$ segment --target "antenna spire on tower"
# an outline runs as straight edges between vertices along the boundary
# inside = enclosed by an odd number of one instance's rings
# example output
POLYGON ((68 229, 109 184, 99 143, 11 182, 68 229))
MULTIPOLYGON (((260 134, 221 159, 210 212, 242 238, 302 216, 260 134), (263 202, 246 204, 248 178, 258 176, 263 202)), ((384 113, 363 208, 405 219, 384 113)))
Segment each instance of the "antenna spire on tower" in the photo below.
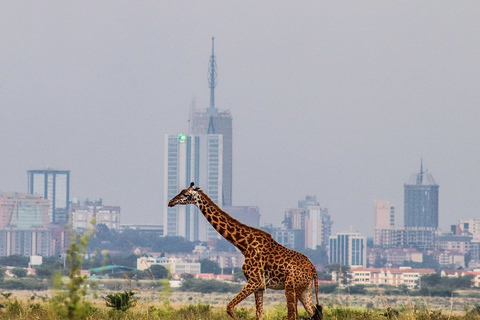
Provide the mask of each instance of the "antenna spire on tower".
POLYGON ((421 163, 420 172, 417 176, 417 185, 421 185, 423 181, 423 177, 424 173, 423 168, 423 158, 421 158, 421 163))
POLYGON ((207 110, 212 113, 215 111, 215 89, 217 82, 217 68, 214 51, 214 37, 212 37, 212 54, 210 58, 209 73, 209 79, 208 77, 210 92, 210 106, 207 110))

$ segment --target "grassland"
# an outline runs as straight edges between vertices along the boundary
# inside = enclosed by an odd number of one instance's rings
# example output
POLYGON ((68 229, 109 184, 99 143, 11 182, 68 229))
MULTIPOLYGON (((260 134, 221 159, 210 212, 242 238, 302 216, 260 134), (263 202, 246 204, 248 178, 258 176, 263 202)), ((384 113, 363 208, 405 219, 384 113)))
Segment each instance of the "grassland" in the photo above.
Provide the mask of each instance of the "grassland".
MULTIPOLYGON (((362 295, 331 294, 321 295, 320 299, 324 307, 324 318, 328 320, 357 319, 385 319, 414 320, 442 320, 451 319, 480 320, 475 307, 480 304, 479 298, 473 297, 412 297, 408 296, 362 295), (386 314, 389 307, 399 312, 386 314)), ((125 312, 113 310, 105 306, 105 302, 102 297, 119 291, 109 286, 90 291, 82 302, 81 312, 77 315, 79 319, 118 319, 131 320, 135 319, 196 320, 213 320, 230 319, 225 312, 225 306, 235 293, 217 294, 219 293, 206 294, 172 291, 166 294, 155 288, 137 290, 130 282, 130 289, 134 290, 137 304, 125 312)), ((0 309, 0 319, 23 320, 61 320, 65 319, 52 301, 55 291, 12 291, 12 295, 8 299, 0 296, 0 303, 5 307, 0 309)), ((267 291, 265 297, 265 312, 264 319, 274 320, 283 319, 286 315, 285 299, 282 292, 274 291, 267 291)), ((236 310, 240 320, 255 320, 254 300, 250 297, 239 305, 236 310)), ((300 316, 306 316, 301 306, 300 316)))

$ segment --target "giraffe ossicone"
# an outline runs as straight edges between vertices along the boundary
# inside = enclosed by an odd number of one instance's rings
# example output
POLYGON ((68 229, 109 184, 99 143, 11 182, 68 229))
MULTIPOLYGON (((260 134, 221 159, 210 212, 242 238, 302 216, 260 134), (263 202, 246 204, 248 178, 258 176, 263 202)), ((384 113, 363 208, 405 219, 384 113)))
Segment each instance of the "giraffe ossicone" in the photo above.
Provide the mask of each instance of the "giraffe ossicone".
POLYGON ((297 306, 299 299, 311 318, 317 320, 323 319, 322 308, 319 302, 318 291, 318 280, 315 267, 305 255, 291 249, 287 248, 275 241, 271 235, 264 231, 244 224, 233 218, 221 209, 199 188, 194 188, 194 182, 169 201, 168 206, 193 204, 197 206, 212 226, 228 241, 238 248, 245 257, 245 261, 242 267, 242 271, 248 282, 237 295, 227 304, 227 312, 233 319, 238 320, 233 308, 248 296, 254 293, 256 305, 256 315, 259 320, 263 319, 263 293, 265 289, 285 290, 288 313, 287 320, 293 320, 298 318, 297 306), (315 286, 316 304, 314 304, 312 294, 312 286, 315 286))

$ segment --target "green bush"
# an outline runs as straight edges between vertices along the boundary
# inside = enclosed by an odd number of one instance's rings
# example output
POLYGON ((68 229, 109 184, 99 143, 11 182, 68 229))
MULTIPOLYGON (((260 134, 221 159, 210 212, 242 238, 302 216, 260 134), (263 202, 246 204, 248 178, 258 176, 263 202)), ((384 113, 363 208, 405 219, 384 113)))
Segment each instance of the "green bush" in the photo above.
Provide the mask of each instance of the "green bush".
POLYGON ((334 283, 330 284, 323 284, 319 285, 319 293, 322 293, 327 294, 332 293, 337 289, 338 285, 337 283, 334 283))
POLYGON ((345 288, 345 293, 354 294, 366 294, 366 290, 365 285, 360 284, 356 284, 352 286, 350 286, 345 288))
POLYGON ((133 297, 135 293, 131 291, 125 291, 121 293, 112 294, 108 295, 103 299, 106 301, 106 306, 115 310, 124 311, 124 312, 130 308, 135 306, 137 301, 137 300, 133 297))
POLYGON ((55 270, 52 266, 50 266, 40 265, 35 268, 35 272, 37 277, 44 279, 50 279, 52 276, 55 270))
POLYGON ((183 281, 182 285, 179 289, 180 291, 184 291, 205 293, 209 293, 216 292, 220 293, 233 292, 238 292, 242 289, 242 285, 235 284, 231 284, 215 280, 188 279, 188 280, 183 281))

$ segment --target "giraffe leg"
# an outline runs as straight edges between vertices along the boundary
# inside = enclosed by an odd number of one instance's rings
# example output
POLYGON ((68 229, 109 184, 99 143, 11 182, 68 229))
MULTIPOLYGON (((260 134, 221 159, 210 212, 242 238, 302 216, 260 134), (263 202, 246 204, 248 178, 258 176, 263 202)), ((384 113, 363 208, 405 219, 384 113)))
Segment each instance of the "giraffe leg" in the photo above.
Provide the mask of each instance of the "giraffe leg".
POLYGON ((259 290, 255 291, 256 312, 257 320, 262 320, 263 318, 263 296, 264 290, 259 290))
POLYGON ((234 320, 238 320, 238 318, 235 314, 234 309, 235 306, 242 301, 247 297, 253 293, 258 289, 258 286, 251 282, 248 282, 242 289, 237 296, 228 303, 227 308, 227 312, 234 320))
POLYGON ((285 293, 287 301, 287 309, 288 311, 287 320, 294 320, 298 318, 298 309, 297 311, 298 298, 297 294, 295 290, 295 283, 293 277, 288 277, 285 283, 285 293))
POLYGON ((315 308, 312 297, 312 285, 310 285, 300 294, 299 299, 307 312, 311 318, 315 313, 315 308))

